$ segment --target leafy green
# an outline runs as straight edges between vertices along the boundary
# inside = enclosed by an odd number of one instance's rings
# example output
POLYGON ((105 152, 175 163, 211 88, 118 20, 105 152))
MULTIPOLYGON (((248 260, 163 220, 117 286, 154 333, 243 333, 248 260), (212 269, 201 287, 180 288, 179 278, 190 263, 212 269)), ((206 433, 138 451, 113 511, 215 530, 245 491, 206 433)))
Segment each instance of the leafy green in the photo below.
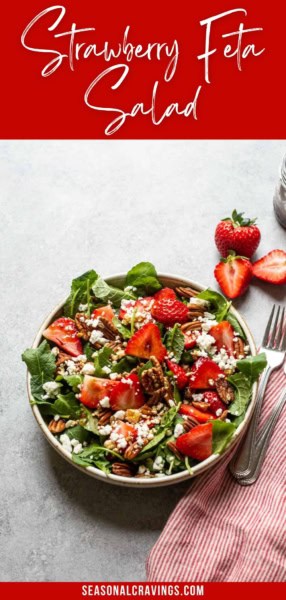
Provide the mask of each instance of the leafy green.
POLYGON ((132 300, 136 300, 136 296, 133 293, 122 290, 122 289, 111 286, 107 283, 99 276, 92 287, 93 292, 96 297, 104 302, 111 301, 115 307, 120 307, 122 299, 132 300))
POLYGON ((153 367, 153 363, 149 360, 143 365, 142 366, 138 371, 138 375, 139 379, 141 379, 142 373, 146 370, 147 370, 153 367))
POLYGON ((84 428, 80 425, 76 425, 73 427, 65 429, 65 433, 71 440, 74 439, 78 440, 81 443, 85 442, 88 440, 89 436, 89 432, 84 428))
POLYGON ((83 349, 84 353, 86 356, 88 361, 92 361, 93 359, 93 355, 95 351, 94 347, 88 342, 86 342, 83 349))
POLYGON ((98 419, 94 416, 93 416, 91 411, 85 407, 83 405, 82 409, 82 413, 84 413, 85 417, 80 420, 80 425, 86 430, 96 435, 99 435, 98 426, 98 419))
POLYGON ((73 392, 71 392, 65 395, 59 394, 53 405, 55 413, 52 414, 57 414, 63 417, 74 419, 76 419, 80 416, 81 412, 82 406, 77 400, 73 392))
POLYGON ((54 379, 55 370, 56 368, 56 360, 54 354, 52 354, 48 343, 45 339, 36 349, 27 349, 22 355, 22 359, 26 364, 31 376, 31 390, 34 402, 43 402, 42 396, 44 393, 43 384, 54 379))
POLYGON ((173 406, 164 414, 161 420, 160 426, 159 429, 169 429, 172 425, 176 417, 179 407, 180 406, 173 406))
POLYGON ((124 357, 114 364, 112 364, 112 372, 115 373, 120 373, 129 372, 135 367, 137 363, 137 359, 134 357, 128 356, 124 357))
POLYGON ((138 309, 135 307, 132 312, 132 314, 130 326, 131 336, 133 336, 135 331, 135 323, 137 311, 138 309))
POLYGON ((81 384, 83 380, 83 376, 78 374, 73 374, 75 375, 63 375, 62 377, 63 379, 70 387, 74 388, 78 388, 81 384))
POLYGON ((94 360, 95 371, 94 375, 97 377, 107 377, 107 375, 103 369, 105 367, 112 368, 112 364, 110 360, 111 355, 114 351, 110 348, 105 346, 101 349, 98 352, 94 360))
POLYGON ((156 270, 154 266, 149 262, 141 262, 133 267, 126 275, 125 286, 131 286, 136 288, 138 295, 147 295, 152 294, 161 289, 162 286, 158 279, 156 270))
POLYGON ((214 313, 217 321, 219 322, 225 319, 231 305, 231 302, 226 300, 224 296, 217 292, 209 288, 199 293, 197 297, 204 300, 208 301, 211 305, 214 310, 214 313))
POLYGON ((236 318, 233 314, 229 312, 227 315, 226 319, 232 326, 235 332, 244 340, 246 340, 246 336, 245 333, 240 324, 236 318))
POLYGON ((258 379, 260 374, 264 370, 267 365, 267 362, 265 353, 262 353, 255 356, 250 356, 241 360, 237 361, 237 367, 245 376, 249 378, 251 383, 254 383, 258 379))
POLYGON ((113 323, 122 337, 124 338, 122 339, 129 339, 131 336, 131 331, 125 326, 122 323, 117 317, 114 317, 113 319, 113 323))
POLYGON ((229 413, 235 416, 239 416, 243 414, 248 404, 252 388, 252 384, 249 378, 248 378, 242 373, 235 373, 227 378, 230 383, 234 386, 235 390, 235 400, 228 406, 229 413))
POLYGON ((162 430, 154 436, 154 438, 141 450, 140 454, 138 454, 137 458, 141 457, 144 453, 144 455, 151 450, 153 450, 166 436, 166 431, 164 430, 162 430))
POLYGON ((172 426, 175 419, 180 405, 170 408, 164 415, 153 439, 143 448, 137 458, 141 458, 142 455, 152 450, 159 444, 164 440, 167 435, 168 431, 172 426))
POLYGON ((91 309, 91 289, 98 277, 97 273, 93 270, 91 270, 76 278, 72 281, 70 294, 64 306, 64 312, 65 316, 69 317, 73 317, 78 311, 79 304, 87 304, 88 308, 87 309, 86 314, 90 315, 91 309))
POLYGON ((184 336, 180 328, 180 326, 177 322, 174 327, 167 332, 165 338, 165 345, 168 351, 173 352, 176 362, 180 361, 182 354, 184 350, 184 336))
POLYGON ((174 401, 176 404, 177 406, 180 402, 181 404, 181 397, 180 392, 178 388, 178 387, 174 381, 173 383, 174 389, 173 393, 174 401))
POLYGON ((109 473, 111 469, 111 462, 106 460, 106 454, 115 456, 118 460, 122 461, 123 457, 118 453, 112 450, 103 447, 96 444, 92 444, 84 449, 81 453, 77 454, 72 453, 72 459, 77 465, 85 467, 90 466, 94 466, 104 471, 105 472, 109 473))
POLYGON ((212 442, 212 452, 215 454, 221 454, 228 444, 232 437, 236 428, 236 426, 232 423, 226 423, 225 421, 221 421, 219 419, 212 421, 212 433, 213 437, 212 442))

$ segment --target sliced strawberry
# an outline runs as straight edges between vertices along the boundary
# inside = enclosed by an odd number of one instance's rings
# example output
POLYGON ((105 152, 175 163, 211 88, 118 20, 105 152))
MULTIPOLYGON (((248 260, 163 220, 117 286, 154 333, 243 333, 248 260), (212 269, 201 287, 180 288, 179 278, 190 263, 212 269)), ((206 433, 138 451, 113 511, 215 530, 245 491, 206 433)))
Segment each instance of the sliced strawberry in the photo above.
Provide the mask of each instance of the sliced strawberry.
POLYGON ((127 301, 125 302, 123 307, 120 309, 119 313, 119 317, 122 321, 124 319, 127 312, 131 309, 132 309, 132 311, 136 309, 136 314, 142 314, 144 317, 144 314, 150 312, 152 305, 154 302, 154 297, 150 296, 134 301, 127 301))
POLYGON ((206 403, 210 404, 209 410, 211 413, 217 416, 217 411, 225 411, 227 407, 226 406, 219 397, 217 393, 213 391, 206 391, 208 392, 204 392, 203 396, 206 403))
POLYGON ((194 364, 191 368, 189 382, 190 380, 190 389, 209 389, 215 387, 215 381, 219 375, 223 374, 223 372, 217 364, 209 358, 201 357, 194 364))
POLYGON ((110 305, 105 305, 107 306, 100 307, 94 310, 92 313, 91 317, 94 319, 98 318, 99 317, 103 317, 109 321, 112 322, 114 317, 115 317, 115 314, 110 305))
POLYGON ((185 415, 193 417, 200 423, 205 423, 211 420, 214 420, 214 416, 208 412, 204 412, 199 410, 193 406, 192 405, 182 404, 179 410, 179 413, 185 415))
POLYGON ((110 397, 110 405, 113 410, 125 410, 129 409, 140 408, 145 402, 144 396, 141 387, 139 377, 135 374, 131 374, 124 378, 112 389, 110 397))
POLYGON ((69 318, 61 317, 55 321, 43 332, 43 336, 47 339, 53 342, 63 350, 72 356, 77 356, 83 353, 82 343, 78 337, 78 332, 74 321, 69 318))
POLYGON ((185 388, 188 383, 188 377, 185 371, 181 366, 174 362, 170 360, 166 360, 167 365, 169 370, 173 372, 175 376, 176 382, 178 388, 181 389, 185 388))
POLYGON ((273 250, 253 264, 253 274, 258 278, 264 281, 278 285, 285 284, 286 282, 286 252, 282 250, 273 250))
POLYGON ((225 259, 221 259, 220 263, 216 265, 214 273, 215 277, 219 284, 224 294, 229 298, 233 299, 243 294, 247 289, 252 277, 252 266, 249 260, 245 258, 235 256, 231 254, 225 259))
POLYGON ((117 421, 114 430, 118 435, 122 435, 126 440, 130 442, 134 442, 138 436, 138 432, 136 428, 130 424, 122 421, 117 421))
POLYGON ((162 343, 160 331, 157 325, 153 323, 147 323, 136 332, 131 338, 128 342, 126 348, 125 352, 127 354, 141 358, 149 359, 151 356, 155 356, 159 361, 162 361, 167 352, 166 349, 162 343))
POLYGON ((216 342, 216 346, 218 351, 222 349, 222 348, 226 349, 229 355, 233 355, 234 348, 234 344, 233 340, 234 336, 234 331, 231 325, 228 321, 222 321, 214 326, 209 330, 209 334, 214 338, 216 342))
POLYGON ((164 299, 170 299, 175 300, 177 299, 175 291, 173 289, 166 287, 164 288, 163 288, 154 294, 154 298, 156 301, 164 299))
POLYGON ((179 452, 196 460, 202 461, 208 458, 212 453, 212 423, 205 423, 207 424, 202 424, 195 427, 190 431, 178 437, 176 441, 176 446, 179 452))
POLYGON ((99 401, 106 397, 110 397, 112 389, 118 385, 117 381, 112 381, 107 379, 99 378, 88 375, 85 374, 81 390, 80 400, 84 405, 90 408, 94 408, 98 406, 99 401))
POLYGON ((185 323, 189 318, 189 310, 187 306, 183 303, 181 301, 169 298, 164 298, 155 301, 152 307, 151 312, 154 319, 167 326, 172 326, 176 323, 185 323))
POLYGON ((193 332, 195 331, 191 331, 187 332, 183 332, 184 338, 184 345, 187 350, 195 347, 197 342, 197 335, 193 332))

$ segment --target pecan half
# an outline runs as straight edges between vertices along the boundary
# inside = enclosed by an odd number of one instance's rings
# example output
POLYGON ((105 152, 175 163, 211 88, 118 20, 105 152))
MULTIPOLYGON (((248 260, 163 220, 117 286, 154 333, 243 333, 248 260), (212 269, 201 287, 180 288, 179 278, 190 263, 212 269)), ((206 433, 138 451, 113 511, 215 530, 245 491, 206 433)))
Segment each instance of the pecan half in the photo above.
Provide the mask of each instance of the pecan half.
POLYGON ((243 340, 239 337, 237 337, 233 344, 234 346, 234 354, 237 359, 241 357, 243 358, 245 355, 245 345, 243 340))
POLYGON ((61 351, 60 351, 57 356, 56 363, 56 367, 58 367, 64 362, 67 360, 71 360, 72 358, 71 356, 61 351))
POLYGON ((75 322, 78 332, 78 337, 84 340, 84 341, 88 341, 92 330, 93 329, 89 326, 87 324, 88 317, 82 313, 77 313, 75 316, 75 322))
POLYGON ((159 362, 156 358, 152 356, 151 360, 154 366, 144 371, 141 376, 141 384, 144 389, 148 394, 152 394, 164 386, 165 380, 163 371, 161 366, 159 362))
POLYGON ((203 317, 204 315, 205 309, 203 308, 197 307, 193 308, 195 307, 189 309, 189 317, 192 318, 203 317))
POLYGON ((192 405, 197 409, 203 412, 207 412, 210 407, 210 404, 208 402, 192 401, 192 405))
POLYGON ((114 324, 104 317, 102 317, 102 316, 98 318, 98 324, 96 328, 97 329, 101 331, 106 339, 114 341, 116 338, 121 337, 117 329, 114 325, 112 325, 114 324))
POLYGON ((145 404, 139 409, 141 414, 147 416, 151 416, 157 413, 147 404, 145 404))
POLYGON ((101 409, 98 415, 98 424, 99 426, 103 426, 109 423, 111 417, 113 413, 112 414, 112 410, 108 409, 101 409))
MULTIPOLYGON (((133 442, 135 443, 130 444, 125 451, 124 456, 125 459, 128 460, 133 460, 140 452, 142 448, 136 443, 138 442, 133 442)), ((147 444, 147 439, 146 442, 147 444)))
POLYGON ((188 322, 181 326, 181 331, 184 333, 186 333, 190 331, 198 330, 200 331, 202 327, 202 325, 201 321, 197 320, 189 322, 188 322))
POLYGON ((185 418, 183 425, 185 432, 187 432, 189 431, 198 425, 199 425, 199 423, 194 417, 190 416, 188 416, 186 420, 185 418))
POLYGON ((228 404, 232 402, 235 398, 234 390, 232 386, 228 383, 226 379, 220 378, 218 378, 215 382, 215 386, 218 394, 221 400, 226 404, 228 404))
POLYGON ((58 434, 64 431, 66 426, 65 425, 65 421, 61 420, 63 419, 57 419, 59 420, 52 419, 49 424, 48 427, 49 431, 54 434, 58 434))
POLYGON ((227 418, 228 412, 228 410, 224 410, 226 411, 223 411, 221 415, 219 416, 219 420, 223 420, 223 421, 227 418))
POLYGON ((124 463, 118 462, 114 462, 112 465, 112 473, 119 476, 130 477, 134 476, 134 469, 131 465, 124 463))
POLYGON ((179 451, 176 446, 176 444, 174 441, 170 441, 166 444, 168 448, 179 460, 183 460, 183 456, 179 451))
POLYGON ((190 287, 178 287, 174 289, 179 296, 186 298, 194 297, 198 295, 198 290, 196 290, 190 287))

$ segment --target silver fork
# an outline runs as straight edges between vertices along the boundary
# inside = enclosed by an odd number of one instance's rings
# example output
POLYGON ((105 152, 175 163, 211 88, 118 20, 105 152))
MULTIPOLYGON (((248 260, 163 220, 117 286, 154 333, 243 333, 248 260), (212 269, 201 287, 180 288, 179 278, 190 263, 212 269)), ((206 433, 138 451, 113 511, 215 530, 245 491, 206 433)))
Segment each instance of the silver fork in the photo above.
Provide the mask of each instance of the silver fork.
POLYGON ((251 474, 256 444, 255 438, 263 400, 269 378, 272 372, 278 369, 284 362, 286 346, 286 331, 284 331, 284 326, 285 308, 281 309, 279 305, 278 309, 274 304, 269 318, 264 335, 261 348, 259 353, 265 352, 267 360, 267 366, 261 378, 255 409, 249 426, 245 436, 237 452, 231 461, 229 467, 231 472, 236 479, 241 480, 246 478, 251 474))

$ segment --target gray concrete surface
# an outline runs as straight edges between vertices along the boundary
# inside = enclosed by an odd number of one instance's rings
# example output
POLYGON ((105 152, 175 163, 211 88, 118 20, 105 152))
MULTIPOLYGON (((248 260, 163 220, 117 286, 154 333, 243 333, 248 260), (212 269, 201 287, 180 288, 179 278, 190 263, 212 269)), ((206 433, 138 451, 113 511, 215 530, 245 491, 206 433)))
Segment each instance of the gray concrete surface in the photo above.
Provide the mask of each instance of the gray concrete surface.
MULTIPOLYGON (((220 217, 228 216, 234 207, 258 218, 262 233, 260 255, 275 247, 285 248, 285 231, 276 223, 272 209, 272 200, 279 164, 286 149, 286 143, 278 141, 212 141, 162 142, 158 141, 44 142, 0 142, 1 217, 1 371, 0 438, 1 446, 0 579, 10 581, 111 580, 144 580, 145 560, 169 515, 189 484, 157 490, 139 491, 115 488, 91 479, 67 464, 48 446, 30 412, 25 389, 25 369, 20 359, 21 351, 30 345, 41 321, 54 305, 67 294, 71 278, 92 267, 104 275, 125 270, 142 259, 152 260, 160 271, 176 272, 214 287, 213 268, 219 258, 213 241, 214 228, 220 217)), ((248 321, 258 342, 273 299, 284 299, 286 290, 256 283, 245 297, 236 303, 248 321)))

